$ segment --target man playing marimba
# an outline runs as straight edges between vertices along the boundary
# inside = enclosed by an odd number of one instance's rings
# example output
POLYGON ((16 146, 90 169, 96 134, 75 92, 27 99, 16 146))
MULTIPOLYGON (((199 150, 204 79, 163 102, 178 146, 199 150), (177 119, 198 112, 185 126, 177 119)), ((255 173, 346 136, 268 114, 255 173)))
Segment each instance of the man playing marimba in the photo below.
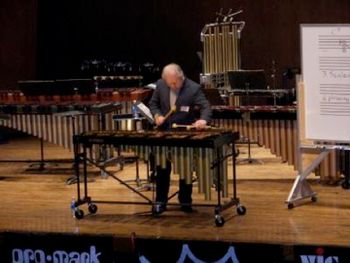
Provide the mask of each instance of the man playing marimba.
MULTIPOLYGON (((149 104, 150 109, 155 118, 155 122, 159 129, 166 130, 170 130, 173 124, 192 125, 197 129, 205 128, 210 120, 211 116, 211 111, 209 103, 203 93, 199 84, 185 77, 183 72, 180 66, 176 64, 169 64, 163 68, 162 74, 162 78, 157 81, 155 90, 149 104), (199 108, 199 119, 196 119, 194 108, 199 108)), ((156 202, 161 204, 157 213, 161 213, 165 211, 168 198, 170 183, 171 163, 168 159, 165 169, 157 165, 156 174, 156 202)), ((192 212, 192 184, 186 184, 184 179, 179 181, 179 193, 178 197, 181 204, 181 210, 185 212, 192 212)))

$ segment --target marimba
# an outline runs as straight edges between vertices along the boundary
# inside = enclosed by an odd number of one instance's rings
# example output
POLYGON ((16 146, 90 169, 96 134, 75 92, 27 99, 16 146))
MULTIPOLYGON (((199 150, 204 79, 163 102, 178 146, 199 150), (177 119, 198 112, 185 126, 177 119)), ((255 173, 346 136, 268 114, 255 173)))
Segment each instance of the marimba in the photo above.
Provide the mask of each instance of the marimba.
POLYGON ((133 100, 143 100, 150 95, 151 90, 143 88, 130 88, 117 90, 109 89, 101 90, 92 94, 56 95, 49 96, 45 95, 25 96, 20 90, 0 91, 0 114, 6 114, 10 118, 6 120, 0 120, 0 125, 27 133, 72 150, 73 149, 72 136, 90 130, 95 130, 112 129, 116 128, 113 115, 117 113, 125 113, 130 111, 131 105, 133 100))
MULTIPOLYGON (((298 143, 297 136, 297 107, 293 105, 287 106, 213 106, 213 122, 215 126, 231 129, 238 132, 245 137, 249 135, 249 139, 256 142, 260 145, 270 149, 271 153, 281 157, 282 161, 294 166, 294 170, 298 168, 298 151, 297 147, 298 143), (245 114, 249 114, 249 121, 246 121, 245 114)), ((326 183, 330 183, 338 181, 340 177, 339 153, 334 151, 321 163, 317 172, 320 176, 322 181, 326 183)))
MULTIPOLYGON (((129 147, 133 146, 136 154, 141 158, 147 160, 151 152, 155 157, 155 164, 160 165, 165 167, 167 159, 171 159, 174 164, 174 168, 173 173, 179 174, 180 179, 185 179, 187 183, 192 183, 193 173, 197 177, 199 193, 204 193, 206 200, 211 200, 211 189, 214 184, 217 192, 217 204, 215 208, 215 223, 219 226, 224 225, 224 220, 220 212, 236 204, 238 214, 244 214, 246 210, 240 203, 236 195, 235 146, 235 141, 239 138, 239 134, 230 130, 218 130, 195 131, 95 131, 85 132, 79 135, 74 136, 74 142, 77 148, 83 149, 82 152, 76 155, 76 173, 79 183, 80 173, 79 164, 83 163, 84 196, 81 196, 80 184, 77 182, 76 218, 83 218, 83 211, 77 208, 80 205, 87 203, 91 213, 97 212, 95 203, 104 201, 92 200, 87 193, 87 162, 97 164, 86 156, 86 151, 94 145, 111 145, 115 147, 129 147), (228 197, 227 157, 233 155, 233 197, 226 203, 221 205, 221 197, 228 197), (231 152, 227 149, 231 147, 231 152)), ((112 173, 100 167, 105 172, 124 185, 136 193, 148 202, 145 204, 151 204, 153 213, 157 208, 157 204, 150 199, 127 184, 112 173)))
POLYGON ((72 150, 73 145, 72 140, 72 136, 77 133, 90 130, 99 129, 112 126, 112 115, 116 112, 121 110, 121 103, 99 103, 85 102, 83 103, 55 103, 57 104, 47 103, 5 104, 0 105, 0 112, 8 115, 10 119, 0 121, 0 125, 10 128, 29 134, 50 142, 72 150))

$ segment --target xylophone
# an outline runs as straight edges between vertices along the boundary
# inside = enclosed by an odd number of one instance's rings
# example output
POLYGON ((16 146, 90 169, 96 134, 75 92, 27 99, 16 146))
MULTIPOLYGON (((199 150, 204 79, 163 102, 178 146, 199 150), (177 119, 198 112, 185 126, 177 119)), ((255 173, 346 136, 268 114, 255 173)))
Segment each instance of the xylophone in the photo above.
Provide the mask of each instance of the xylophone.
MULTIPOLYGON (((298 140, 297 136, 298 132, 297 127, 297 107, 292 104, 287 106, 213 106, 213 121, 214 125, 224 128, 228 128, 237 131, 243 136, 249 136, 250 140, 258 142, 258 144, 270 149, 272 153, 280 157, 282 161, 294 166, 294 170, 298 168, 298 151, 297 146, 298 140)), ((338 181, 340 176, 339 169, 339 158, 337 151, 333 151, 320 165, 318 172, 323 183, 332 183, 338 181)))
MULTIPOLYGON (((167 159, 171 159, 174 164, 173 173, 178 174, 180 179, 185 179, 187 183, 192 183, 193 174, 195 174, 198 182, 198 187, 199 193, 204 193, 206 200, 211 200, 211 188, 215 184, 218 195, 218 204, 215 210, 216 223, 219 224, 224 221, 219 212, 233 205, 237 205, 237 211, 240 215, 245 213, 245 208, 241 206, 236 196, 235 171, 235 162, 233 162, 233 197, 229 204, 221 205, 221 197, 228 197, 227 157, 232 154, 235 160, 235 142, 239 137, 238 133, 231 130, 219 129, 214 130, 194 131, 90 131, 74 136, 74 143, 84 149, 82 154, 76 155, 76 163, 78 167, 81 156, 84 164, 85 196, 81 199, 80 192, 80 183, 77 184, 78 190, 78 199, 77 206, 88 202, 90 207, 92 202, 90 197, 87 196, 86 169, 86 163, 91 161, 86 158, 86 150, 94 145, 111 145, 117 147, 129 147, 133 146, 135 152, 141 159, 148 160, 151 152, 155 157, 155 164, 165 167, 167 159), (230 155, 228 147, 232 147, 232 151, 230 155)), ((140 194, 144 198, 153 204, 148 198, 140 194)), ((81 217, 81 209, 76 216, 81 217)), ((79 177, 79 169, 76 169, 78 179, 79 177)))

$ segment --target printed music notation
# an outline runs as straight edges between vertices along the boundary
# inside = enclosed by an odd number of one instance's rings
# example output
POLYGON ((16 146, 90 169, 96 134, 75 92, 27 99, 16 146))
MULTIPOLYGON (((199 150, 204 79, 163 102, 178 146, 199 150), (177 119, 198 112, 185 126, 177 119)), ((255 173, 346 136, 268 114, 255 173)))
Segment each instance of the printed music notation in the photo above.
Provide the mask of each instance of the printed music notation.
POLYGON ((319 39, 318 41, 320 50, 340 50, 344 53, 349 52, 350 50, 350 35, 339 35, 338 33, 342 32, 339 30, 332 30, 329 35, 319 35, 319 39))
POLYGON ((328 32, 328 34, 320 34, 318 37, 318 46, 320 54, 319 59, 319 69, 321 73, 321 79, 319 85, 320 102, 319 103, 320 115, 327 116, 350 116, 350 35, 340 27, 335 27, 328 32))
POLYGON ((324 24, 318 25, 302 25, 302 51, 303 75, 305 86, 305 127, 306 137, 310 139, 317 139, 337 141, 350 141, 350 125, 347 120, 350 115, 350 25, 342 24, 324 24))
POLYGON ((329 56, 321 56, 319 59, 319 68, 322 72, 323 73, 323 77, 328 77, 337 79, 346 78, 350 78, 350 57, 346 57, 342 56, 341 57, 329 56))
POLYGON ((320 84, 320 94, 322 95, 320 103, 320 115, 343 116, 350 116, 350 84, 320 84))

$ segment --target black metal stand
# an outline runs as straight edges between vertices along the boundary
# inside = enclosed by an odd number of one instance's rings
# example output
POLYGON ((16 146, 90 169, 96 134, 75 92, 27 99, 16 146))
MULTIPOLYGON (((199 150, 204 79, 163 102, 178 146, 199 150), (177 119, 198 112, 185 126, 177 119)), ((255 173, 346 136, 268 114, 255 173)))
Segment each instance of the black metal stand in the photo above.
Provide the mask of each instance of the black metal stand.
MULTIPOLYGON (((65 117, 70 117, 72 121, 72 131, 74 137, 75 133, 75 114, 70 114, 72 115, 68 115, 65 117)), ((69 185, 76 183, 77 183, 77 178, 74 174, 74 176, 70 177, 66 180, 66 184, 69 185)), ((78 154, 78 150, 77 148, 78 146, 74 144, 73 147, 73 152, 75 157, 73 158, 76 158, 76 154, 78 154)), ((73 166, 74 170, 76 170, 76 161, 74 161, 73 166)))
POLYGON ((136 182, 137 188, 135 188, 139 191, 154 191, 155 189, 154 181, 153 183, 149 172, 150 171, 150 167, 149 162, 151 161, 147 161, 146 166, 147 164, 147 175, 146 173, 147 178, 145 179, 140 179, 139 174, 139 160, 137 156, 136 165, 136 177, 134 181, 136 182), (141 183, 144 182, 146 183, 141 183))
POLYGON ((46 162, 45 164, 44 155, 44 144, 42 136, 40 139, 40 161, 37 163, 31 164, 30 167, 31 167, 30 170, 36 170, 41 171, 45 170, 46 162), (36 167, 38 168, 33 168, 36 167))
POLYGON ((217 158, 215 162, 213 164, 211 168, 216 168, 216 169, 218 176, 217 189, 218 187, 217 196, 218 202, 216 206, 214 211, 215 215, 215 222, 216 226, 220 227, 224 225, 225 221, 221 214, 221 212, 222 212, 233 206, 236 206, 236 210, 239 215, 244 215, 246 212, 246 208, 240 204, 240 200, 237 196, 236 177, 236 166, 235 168, 237 154, 235 149, 235 145, 233 142, 232 147, 232 154, 230 155, 223 156, 221 151, 217 150, 217 158), (221 162, 222 162, 230 156, 232 156, 233 170, 232 168, 233 182, 233 196, 229 201, 224 203, 225 204, 221 204, 221 182, 220 173, 221 175, 220 166, 221 162))
MULTIPOLYGON (((137 112, 137 109, 133 107, 132 109, 133 113, 131 114, 117 114, 113 116, 114 121, 116 121, 117 126, 117 130, 123 130, 122 127, 123 126, 121 122, 123 122, 123 121, 127 123, 126 128, 128 130, 135 130, 135 131, 142 126, 142 122, 146 119, 144 117, 140 117, 137 112)), ((149 171, 149 164, 147 161, 147 179, 141 179, 139 175, 139 160, 138 156, 124 156, 120 154, 121 159, 125 162, 125 160, 129 160, 137 162, 136 163, 136 175, 135 179, 127 180, 124 181, 127 182, 132 182, 136 184, 137 188, 137 190, 141 191, 145 191, 152 190, 154 187, 151 181, 150 182, 149 171)))
POLYGON ((244 123, 245 121, 246 123, 247 131, 247 135, 246 139, 248 147, 248 157, 243 159, 237 160, 236 164, 241 164, 245 163, 252 164, 263 164, 263 162, 262 161, 251 157, 251 148, 250 131, 250 112, 246 112, 242 115, 244 123))
MULTIPOLYGON (((44 153, 44 149, 43 128, 43 124, 41 124, 40 127, 40 131, 41 135, 40 140, 40 161, 37 163, 31 164, 29 169, 27 170, 32 171, 36 171, 41 172, 45 170, 49 165, 49 161, 51 163, 57 162, 57 160, 45 160, 44 153)), ((54 166, 57 166, 57 164, 54 164, 54 166)))
MULTIPOLYGON (((115 158, 107 160, 107 150, 106 145, 101 145, 100 149, 99 150, 99 158, 100 158, 99 162, 96 166, 100 167, 112 163, 120 162, 120 158, 115 158)), ((85 114, 85 112, 72 112, 70 115, 69 112, 62 116, 66 117, 71 118, 72 122, 72 128, 73 138, 76 134, 76 130, 75 123, 76 116, 85 114)), ((105 130, 105 117, 103 113, 99 113, 98 116, 98 122, 99 130, 105 130)), ((73 175, 66 180, 66 184, 69 185, 77 183, 77 176, 73 175)), ((78 146, 74 144, 73 146, 74 156, 77 156, 79 152, 79 146, 78 146)), ((101 171, 101 176, 106 179, 107 175, 102 169, 101 171)), ((73 166, 77 165, 75 161, 73 166)), ((75 166, 74 169, 76 170, 75 166)))

